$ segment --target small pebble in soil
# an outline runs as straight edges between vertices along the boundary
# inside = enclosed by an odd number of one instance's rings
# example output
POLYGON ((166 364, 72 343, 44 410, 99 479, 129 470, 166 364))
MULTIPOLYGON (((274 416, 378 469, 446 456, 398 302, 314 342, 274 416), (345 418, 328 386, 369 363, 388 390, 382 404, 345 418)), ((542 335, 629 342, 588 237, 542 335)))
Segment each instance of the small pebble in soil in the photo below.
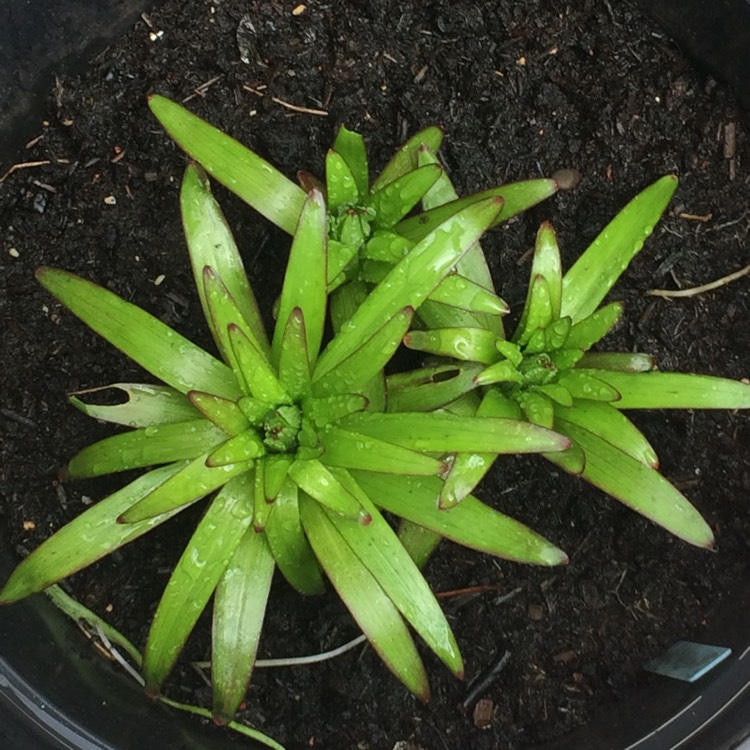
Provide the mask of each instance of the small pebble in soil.
POLYGON ((493 701, 487 698, 482 698, 477 703, 473 712, 473 720, 475 728, 486 729, 491 725, 494 707, 493 701))
POLYGON ((527 612, 528 618, 533 621, 542 621, 544 614, 544 610, 542 605, 533 603, 528 605, 527 612))
POLYGON ((558 185, 560 190, 565 191, 574 190, 579 184, 582 178, 580 171, 576 169, 569 169, 559 169, 552 174, 552 178, 558 185))

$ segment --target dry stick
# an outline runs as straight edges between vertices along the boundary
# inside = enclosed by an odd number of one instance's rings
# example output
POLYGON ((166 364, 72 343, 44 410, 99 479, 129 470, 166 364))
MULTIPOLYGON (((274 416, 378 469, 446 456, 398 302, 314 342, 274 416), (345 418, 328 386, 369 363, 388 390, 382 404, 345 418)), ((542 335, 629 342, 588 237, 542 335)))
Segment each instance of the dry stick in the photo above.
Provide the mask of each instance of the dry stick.
POLYGON ((4 182, 6 179, 16 171, 23 169, 47 165, 52 162, 49 160, 43 160, 39 161, 33 161, 13 164, 0 178, 0 183, 4 182))
MULTIPOLYGON (((328 116, 328 111, 321 109, 315 109, 297 105, 290 103, 275 96, 270 96, 271 100, 276 103, 295 112, 320 116, 328 116)), ((244 84, 241 89, 260 97, 264 97, 265 94, 262 88, 266 88, 265 86, 256 88, 244 84)))
POLYGON ((647 290, 646 294, 652 296, 657 296, 665 298, 671 298, 690 297, 719 288, 745 276, 750 272, 750 264, 733 273, 706 284, 688 289, 680 290, 671 290, 655 289, 647 290))
POLYGON ((477 678, 470 689, 466 697, 461 703, 466 710, 476 699, 476 698, 494 682, 507 665, 511 657, 510 651, 506 650, 499 659, 494 662, 484 674, 477 678))

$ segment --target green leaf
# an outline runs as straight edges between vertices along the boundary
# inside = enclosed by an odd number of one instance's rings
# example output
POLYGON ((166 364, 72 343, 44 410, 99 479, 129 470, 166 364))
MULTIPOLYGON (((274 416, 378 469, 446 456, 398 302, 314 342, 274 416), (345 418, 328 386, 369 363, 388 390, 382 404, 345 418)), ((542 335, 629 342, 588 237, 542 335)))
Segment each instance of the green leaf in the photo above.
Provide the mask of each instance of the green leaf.
POLYGON ((532 423, 549 429, 553 429, 554 423, 554 416, 553 403, 545 394, 532 390, 520 390, 514 395, 522 410, 527 419, 532 423))
POLYGON ((414 244, 391 230, 378 229, 373 232, 366 245, 363 252, 363 258, 368 260, 377 261, 392 265, 397 263, 410 252, 414 244))
POLYGON ((599 371, 577 369, 563 372, 558 379, 558 384, 564 387, 570 394, 574 398, 596 400, 594 401, 616 402, 622 397, 619 391, 602 378, 598 377, 599 371))
POLYGON ((436 478, 407 478, 354 470, 352 476, 378 507, 420 525, 462 545, 506 559, 537 565, 553 565, 566 564, 568 559, 565 553, 519 522, 492 509, 472 496, 468 496, 457 506, 449 510, 439 510, 436 500, 440 493, 441 481, 436 478))
POLYGON ((586 465, 581 475, 585 479, 639 513, 688 543, 701 547, 712 547, 713 535, 710 528, 689 501, 660 474, 642 462, 628 455, 601 438, 571 422, 559 420, 561 428, 582 448, 586 455, 586 465))
POLYGON ((336 421, 350 414, 365 410, 369 403, 364 396, 353 394, 342 394, 319 398, 312 398, 304 402, 304 413, 311 419, 315 426, 319 428, 336 421))
POLYGON ((220 725, 229 722, 236 712, 246 693, 256 656, 274 570, 274 559, 263 535, 249 528, 242 538, 217 588, 214 606, 212 633, 212 682, 214 687, 213 720, 220 725))
POLYGON ((616 370, 626 372, 647 372, 653 370, 656 364, 653 356, 639 353, 586 352, 577 363, 577 367, 593 369, 616 370))
POLYGON ((522 383, 523 379, 516 366, 509 360, 502 360, 482 370, 474 379, 475 384, 479 386, 490 385, 496 383, 505 382, 522 383))
POLYGON ((326 466, 350 469, 361 469, 396 474, 423 475, 439 475, 446 469, 445 463, 431 456, 364 435, 329 425, 319 432, 320 441, 326 450, 321 460, 326 466))
POLYGON ((452 402, 475 387, 474 379, 483 368, 480 364, 444 364, 387 376, 387 411, 396 412, 433 411, 452 402))
POLYGON ((531 274, 532 279, 542 276, 547 283, 553 320, 559 319, 562 293, 562 269, 559 249, 555 232, 550 222, 543 222, 538 231, 536 238, 531 274))
POLYGON ((203 269, 209 266, 222 281, 255 339, 268 354, 269 346, 263 323, 254 294, 249 284, 237 246, 221 210, 211 193, 209 183, 204 171, 197 164, 189 164, 183 178, 180 196, 180 201, 183 225, 195 281, 203 310, 217 345, 221 348, 222 334, 213 328, 204 286, 203 269))
POLYGON ((276 326, 272 348, 274 364, 278 364, 285 322, 298 307, 303 313, 309 361, 315 361, 319 352, 325 323, 326 309, 327 265, 326 234, 326 211, 325 202, 321 193, 313 191, 305 202, 293 240, 280 299, 277 319, 283 323, 276 326))
POLYGON ((201 164, 210 175, 272 222, 291 235, 294 231, 305 197, 304 192, 269 163, 235 140, 190 112, 180 105, 158 95, 151 95, 148 100, 150 109, 168 133, 186 153, 201 164))
POLYGON ((654 469, 658 468, 659 462, 656 452, 645 437, 627 417, 611 404, 583 399, 575 399, 570 409, 555 404, 555 417, 576 424, 615 446, 620 450, 654 469))
POLYGON ((369 184, 369 172, 367 155, 364 141, 361 135, 340 125, 333 144, 333 149, 342 156, 354 178, 359 196, 363 197, 367 195, 369 184))
POLYGON ((442 168, 438 163, 416 168, 408 172, 373 192, 368 199, 367 204, 375 213, 373 224, 377 229, 389 229, 393 227, 414 207, 439 177, 442 172, 442 168))
POLYGON ((443 131, 439 127, 431 126, 420 131, 410 138, 406 143, 402 145, 372 185, 371 191, 374 192, 414 169, 417 165, 417 155, 420 149, 425 146, 435 151, 439 150, 443 137, 443 131))
POLYGON ((227 439, 226 434, 206 419, 144 428, 108 437, 82 449, 68 464, 67 473, 70 477, 79 478, 91 477, 148 466, 169 463, 186 459, 193 459, 202 454, 209 448, 227 439))
POLYGON ((242 462, 248 462, 266 454, 266 447, 257 433, 253 430, 247 430, 221 443, 217 448, 210 452, 205 462, 207 467, 221 467, 242 462))
POLYGON ((677 177, 668 174, 649 186, 628 203, 606 227, 564 276, 561 316, 570 316, 574 323, 584 319, 596 310, 614 284, 640 250, 667 206, 677 186, 677 177))
POLYGON ((108 497, 92 506, 56 532, 33 551, 16 567, 0 593, 0 605, 13 602, 40 591, 80 570, 141 536, 175 515, 182 508, 130 525, 122 525, 115 522, 119 517, 166 480, 176 474, 185 466, 184 461, 148 472, 108 497))
POLYGON ((341 421, 342 427, 362 434, 416 450, 433 452, 518 453, 564 450, 570 444, 567 439, 549 430, 520 421, 485 417, 466 417, 437 412, 433 413, 377 414, 355 414, 341 421))
POLYGON ((294 459, 290 454, 270 454, 265 457, 263 462, 265 467, 263 493, 266 502, 272 503, 276 498, 287 478, 289 468, 294 459))
POLYGON ((313 376, 312 393, 318 398, 335 394, 355 393, 368 384, 384 368, 400 345, 405 334, 409 328, 414 314, 414 309, 407 306, 401 310, 389 320, 372 336, 361 344, 358 349, 334 367, 318 377, 313 376))
POLYGON ((111 385, 77 391, 69 396, 69 402, 86 415, 96 419, 135 428, 169 424, 197 419, 200 415, 183 394, 168 386, 163 386, 128 383, 116 383, 111 385), (114 388, 126 394, 127 402, 107 405, 87 403, 76 396, 105 392, 114 388))
POLYGON ((212 468, 205 465, 207 453, 189 463, 152 490, 120 515, 117 520, 118 524, 134 524, 181 508, 207 495, 225 484, 233 477, 243 473, 250 468, 250 464, 244 463, 212 468))
POLYGON ((210 504, 186 546, 170 577, 153 618, 144 652, 143 670, 147 692, 156 693, 173 667, 189 635, 203 610, 206 606, 252 519, 252 506, 246 489, 250 478, 248 474, 233 478, 210 504))
MULTIPOLYGON (((453 507, 471 493, 483 478, 496 459, 494 453, 476 453, 460 452, 455 455, 439 495, 438 506, 442 511, 453 507)), ((496 389, 487 390, 475 412, 477 417, 491 417, 507 419, 518 419, 522 416, 518 403, 502 394, 496 389)))
POLYGON ((191 404, 210 421, 229 436, 237 435, 249 428, 250 424, 248 420, 237 403, 208 393, 196 391, 191 391, 187 394, 191 404))
MULTIPOLYGON (((536 332, 544 330, 552 321, 553 317, 552 297, 549 285, 546 279, 540 275, 532 277, 522 316, 513 339, 516 344, 523 346, 529 343, 536 332)), ((539 347, 530 345, 526 348, 535 351, 541 351, 539 347)), ((543 345, 543 332, 542 334, 542 347, 543 345)))
POLYGON ((474 313, 482 313, 492 315, 506 315, 510 309, 504 301, 491 291, 465 277, 458 274, 451 274, 444 278, 430 296, 430 301, 459 308, 474 313))
POLYGON ((311 389, 311 377, 304 316, 300 308, 294 308, 289 315, 281 340, 279 356, 278 370, 279 382, 294 401, 310 395, 311 389))
POLYGON ((277 565, 286 579, 296 590, 305 595, 321 594, 324 588, 320 567, 302 529, 299 512, 298 497, 298 488, 288 477, 283 483, 276 497, 265 531, 266 537, 277 565))
POLYGON ((621 397, 614 405, 619 409, 664 408, 697 409, 741 409, 750 408, 750 385, 742 382, 718 377, 694 374, 662 372, 618 372, 610 370, 586 370, 619 392, 621 397))
POLYGON ((192 390, 203 390, 229 398, 238 398, 240 391, 235 376, 227 366, 164 324, 153 316, 105 289, 65 271, 41 266, 36 272, 37 281, 89 327, 157 378, 182 393, 192 390))
POLYGON ((289 475, 298 487, 319 503, 329 509, 346 517, 356 520, 363 525, 367 525, 371 519, 356 497, 343 486, 330 470, 319 461, 314 460, 297 460, 289 467, 289 475))
POLYGON ((341 207, 355 205, 360 197, 359 190, 355 179, 345 159, 334 150, 329 150, 326 155, 326 183, 327 201, 329 209, 332 213, 341 207))
POLYGON ((333 585, 356 621, 380 657, 397 678, 403 682, 409 690, 425 701, 429 700, 430 691, 426 673, 408 629, 393 602, 345 541, 323 509, 314 501, 303 494, 300 498, 300 516, 311 545, 333 585))
POLYGON ((390 527, 366 495, 346 472, 339 472, 339 478, 353 493, 357 492, 360 501, 373 519, 368 528, 328 512, 328 517, 345 541, 376 580, 407 621, 437 655, 460 680, 463 676, 463 664, 457 643, 443 612, 424 578, 390 527))
MULTIPOLYGON (((475 203, 491 198, 497 198, 503 201, 503 208, 491 225, 494 226, 513 217, 554 194, 558 188, 554 181, 547 179, 538 179, 497 186, 478 193, 443 204, 401 222, 394 228, 398 233, 417 243, 439 225, 458 212, 475 203)), ((471 277, 475 281, 482 283, 480 279, 471 277)), ((460 273, 465 273, 465 269, 459 269, 460 273)))
POLYGON ((565 345, 571 329, 571 322, 569 317, 554 320, 544 331, 544 350, 549 352, 557 350, 565 345))
POLYGON ((442 328, 427 330, 415 330, 408 333, 404 337, 404 344, 409 348, 459 360, 482 363, 488 365, 497 361, 498 355, 495 343, 497 336, 491 331, 481 328, 455 327, 457 328, 442 328))
POLYGON ((243 380, 254 398, 273 405, 291 403, 291 398, 279 381, 275 373, 262 353, 240 328, 230 323, 228 330, 230 344, 243 380))
POLYGON ((595 311, 572 326, 565 343, 566 348, 576 348, 586 351, 612 330, 622 315, 624 308, 621 302, 613 302, 595 311))
POLYGON ((261 459, 255 462, 254 469, 253 512, 253 527, 255 532, 259 533, 263 532, 265 528, 272 509, 272 505, 266 501, 265 492, 265 459, 261 459))
POLYGON ((322 377, 355 351, 383 325, 383 321, 392 317, 405 307, 410 306, 416 310, 458 260, 479 237, 497 214, 499 207, 492 201, 476 204, 453 217, 428 236, 394 267, 385 280, 377 286, 323 351, 315 369, 314 379, 322 377))

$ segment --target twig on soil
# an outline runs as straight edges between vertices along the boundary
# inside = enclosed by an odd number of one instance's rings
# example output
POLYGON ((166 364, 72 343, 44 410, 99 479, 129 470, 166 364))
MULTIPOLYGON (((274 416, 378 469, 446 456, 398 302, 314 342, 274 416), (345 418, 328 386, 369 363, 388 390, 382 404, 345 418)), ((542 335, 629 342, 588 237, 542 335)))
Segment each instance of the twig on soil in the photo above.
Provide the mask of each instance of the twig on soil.
MULTIPOLYGON (((290 103, 275 96, 271 96, 270 100, 294 112, 319 116, 328 116, 329 112, 327 110, 310 108, 290 103)), ((243 84, 242 89, 263 98, 265 94, 260 87, 256 88, 243 84)))
POLYGON ((30 419, 8 409, 4 408, 0 408, 0 414, 9 419, 18 422, 18 423, 32 428, 36 427, 36 423, 30 419))
POLYGON ((435 597, 439 599, 444 598, 451 598, 473 594, 477 594, 492 591, 499 591, 499 586, 492 584, 481 584, 468 587, 441 592, 436 592, 435 597))
POLYGON ((220 74, 199 85, 194 88, 192 93, 182 100, 183 104, 197 97, 204 97, 211 86, 225 77, 224 74, 220 74))
POLYGON ((712 282, 688 289, 678 290, 651 289, 646 291, 647 295, 665 298, 671 298, 692 297, 724 286, 749 274, 750 272, 750 264, 737 271, 720 278, 712 282))
POLYGON ((511 652, 506 650, 499 659, 494 662, 485 673, 476 678, 469 687, 469 691, 462 703, 463 708, 467 710, 472 703, 477 699, 479 695, 491 685, 505 668, 510 660, 511 656, 511 652))
POLYGON ((51 163, 51 160, 41 160, 39 161, 32 161, 13 164, 0 178, 0 183, 4 182, 5 180, 15 172, 22 169, 30 168, 47 165, 51 163))

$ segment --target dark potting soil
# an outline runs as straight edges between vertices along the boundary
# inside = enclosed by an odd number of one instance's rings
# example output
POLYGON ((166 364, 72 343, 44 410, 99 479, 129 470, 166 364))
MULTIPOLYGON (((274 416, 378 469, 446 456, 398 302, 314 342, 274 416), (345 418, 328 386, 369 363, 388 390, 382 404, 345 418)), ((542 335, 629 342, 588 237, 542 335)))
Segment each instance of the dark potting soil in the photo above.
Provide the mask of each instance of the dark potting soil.
MULTIPOLYGON (((626 302, 626 317, 607 341, 607 349, 653 352, 662 369, 742 377, 750 375, 747 277, 712 291, 670 301, 646 295, 648 288, 691 288, 734 272, 748 263, 747 236, 750 225, 747 123, 726 86, 693 69, 674 43, 627 3, 589 0, 577 4, 555 1, 311 2, 297 15, 292 2, 170 1, 93 61, 84 77, 63 79, 51 96, 36 140, 14 161, 46 163, 17 170, 0 183, 3 357, 0 465, 3 522, 14 544, 29 550, 128 477, 60 484, 55 472, 80 448, 113 432, 69 407, 64 395, 76 389, 149 378, 55 303, 34 282, 33 269, 41 264, 63 267, 105 285, 210 349, 181 234, 176 193, 186 160, 148 113, 144 96, 155 91, 176 99, 240 139, 293 176, 299 168, 319 173, 338 122, 364 133, 374 170, 416 129, 437 122, 445 127, 444 164, 462 194, 506 181, 549 175, 561 168, 580 170, 581 183, 489 235, 484 243, 500 292, 516 309, 523 298, 534 234, 541 220, 552 219, 568 266, 630 197, 662 174, 677 173, 682 183, 663 221, 611 296, 626 302)), ((660 454, 662 471, 703 512, 717 536, 716 552, 692 549, 594 489, 537 458, 502 458, 479 493, 488 502, 523 521, 569 552, 572 561, 564 570, 523 567, 444 543, 425 571, 438 593, 485 585, 494 590, 443 600, 465 657, 467 680, 459 683, 426 652, 433 701, 426 706, 413 699, 367 648, 315 666, 255 671, 243 718, 293 748, 389 750, 400 740, 415 750, 510 750, 549 740, 587 721, 647 681, 642 665, 678 638, 699 638, 719 606, 749 573, 750 422, 743 413, 651 412, 633 415, 660 454), (511 657, 495 681, 477 696, 494 702, 487 728, 474 727, 472 701, 463 707, 471 682, 508 650, 511 657)), ((198 508, 69 580, 71 591, 142 646, 157 598, 199 512, 198 508)), ((333 595, 306 601, 277 580, 261 644, 261 657, 314 653, 338 645, 357 634, 352 621, 333 595)), ((249 273, 266 311, 278 292, 288 244, 282 235, 219 187, 215 190, 239 239, 249 273)), ((167 692, 176 699, 208 704, 211 692, 185 664, 170 679, 167 692)), ((206 621, 189 642, 184 661, 209 658, 206 621)))

